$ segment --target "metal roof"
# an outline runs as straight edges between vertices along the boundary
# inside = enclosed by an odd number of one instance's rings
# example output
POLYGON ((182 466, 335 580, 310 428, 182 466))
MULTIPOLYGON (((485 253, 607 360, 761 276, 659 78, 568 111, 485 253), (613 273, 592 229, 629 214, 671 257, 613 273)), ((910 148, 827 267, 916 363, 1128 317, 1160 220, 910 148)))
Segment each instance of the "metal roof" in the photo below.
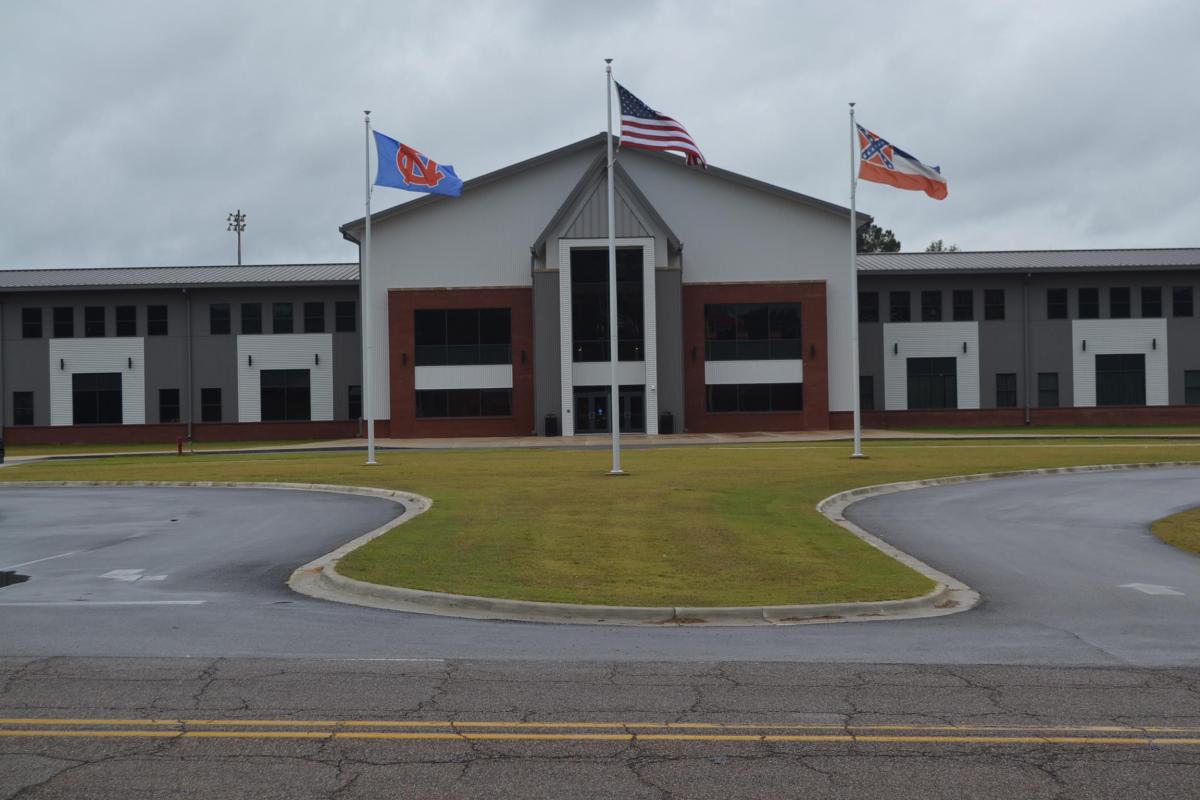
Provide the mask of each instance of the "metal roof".
POLYGON ((75 288, 174 287, 290 284, 295 285, 357 283, 359 270, 357 263, 319 263, 307 264, 190 266, 186 267, 143 267, 0 270, 0 290, 52 289, 75 288))
POLYGON ((1163 248, 1157 249, 1041 250, 1019 251, 880 253, 858 255, 857 262, 860 273, 941 272, 984 272, 1101 271, 1197 268, 1200 264, 1200 248, 1163 248))

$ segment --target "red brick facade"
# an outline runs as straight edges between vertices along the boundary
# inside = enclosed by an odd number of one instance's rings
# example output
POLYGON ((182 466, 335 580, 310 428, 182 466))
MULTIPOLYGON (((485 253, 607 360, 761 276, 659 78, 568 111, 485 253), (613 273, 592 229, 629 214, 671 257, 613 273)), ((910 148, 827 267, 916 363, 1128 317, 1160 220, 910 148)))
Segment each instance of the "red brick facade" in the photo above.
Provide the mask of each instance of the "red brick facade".
MULTIPOLYGON (((183 424, 144 424, 140 425, 23 426, 6 427, 3 432, 7 444, 127 444, 172 442, 187 436, 187 426, 183 424)), ((359 435, 359 423, 355 421, 285 421, 281 422, 213 423, 197 423, 193 425, 193 441, 256 441, 354 438, 359 435)), ((386 436, 386 420, 382 425, 376 424, 377 435, 386 436)))
POLYGON ((516 436, 531 435, 534 431, 533 318, 532 288, 489 288, 482 289, 390 290, 388 321, 391 414, 390 419, 391 435, 398 438, 425 437, 516 436), (511 309, 513 372, 512 417, 418 419, 415 415, 414 311, 418 309, 479 309, 484 308, 507 308, 511 309))
POLYGON ((820 430, 829 428, 826 287, 823 281, 806 282, 684 285, 683 290, 685 430, 689 432, 820 430), (804 409, 798 412, 712 413, 706 411, 705 368, 705 305, 731 303, 763 303, 768 302, 800 302, 804 371, 804 409))
MULTIPOLYGON (((1200 406, 1147 406, 1030 408, 1030 424, 1035 425, 1104 425, 1108 426, 1169 425, 1200 425, 1200 406)), ((865 428, 891 429, 897 428, 948 427, 1023 427, 1025 423, 1024 408, 1005 408, 1001 409, 949 409, 925 410, 863 411, 862 423, 865 428)), ((852 416, 850 412, 834 412, 830 415, 832 429, 847 430, 852 429, 852 416)))

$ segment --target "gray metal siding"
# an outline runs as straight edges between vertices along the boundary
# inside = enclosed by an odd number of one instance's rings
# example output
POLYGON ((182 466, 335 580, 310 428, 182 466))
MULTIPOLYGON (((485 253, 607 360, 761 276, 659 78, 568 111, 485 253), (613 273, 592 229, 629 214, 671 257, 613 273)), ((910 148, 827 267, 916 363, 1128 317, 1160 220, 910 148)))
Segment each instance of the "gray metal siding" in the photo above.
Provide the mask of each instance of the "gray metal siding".
POLYGON ((684 417, 684 383, 682 297, 682 273, 677 270, 656 270, 656 291, 658 382, 658 410, 660 415, 669 412, 674 416, 675 433, 682 432, 684 417))
POLYGON ((559 314, 559 272, 555 271, 538 271, 533 274, 533 320, 535 385, 534 414, 535 429, 539 434, 544 433, 543 423, 546 415, 552 413, 558 416, 561 424, 562 418, 559 314))
MULTIPOLYGON (((607 185, 603 180, 594 190, 575 218, 562 234, 562 238, 599 238, 608 236, 607 215, 607 185)), ((648 237, 653 235, 641 222, 631 208, 629 202, 618 193, 616 197, 615 219, 616 237, 648 237)))

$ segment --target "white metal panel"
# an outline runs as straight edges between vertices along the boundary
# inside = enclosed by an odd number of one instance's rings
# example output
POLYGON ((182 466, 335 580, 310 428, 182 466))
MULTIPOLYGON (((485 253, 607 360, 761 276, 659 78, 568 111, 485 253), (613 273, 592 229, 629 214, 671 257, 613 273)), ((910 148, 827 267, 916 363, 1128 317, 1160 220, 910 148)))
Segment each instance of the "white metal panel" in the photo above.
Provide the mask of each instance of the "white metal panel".
POLYGON ((769 360, 705 361, 705 385, 730 384, 754 384, 803 383, 803 361, 799 359, 769 360))
POLYGON ((1096 403, 1096 382, 1095 355, 1145 354, 1145 392, 1147 406, 1164 406, 1168 404, 1168 354, 1167 325, 1165 319, 1097 319, 1093 320, 1073 320, 1072 328, 1074 405, 1078 407, 1094 407, 1096 403))
POLYGON ((120 373, 122 377, 122 424, 145 424, 145 383, 144 340, 140 337, 120 337, 116 338, 52 338, 49 342, 49 362, 51 426, 73 425, 73 388, 72 375, 79 373, 120 373))
POLYGON ((415 390, 513 388, 512 368, 510 364, 494 365, 415 366, 415 390))
POLYGON ((565 437, 574 436, 573 407, 574 409, 572 370, 572 328, 570 262, 570 248, 561 245, 558 249, 559 255, 559 309, 560 335, 559 340, 560 358, 561 406, 562 411, 561 426, 561 434, 565 437))
POLYGON ((308 369, 310 376, 310 414, 313 421, 333 420, 333 373, 332 334, 265 334, 261 335, 238 335, 237 340, 238 364, 238 422, 261 422, 261 386, 260 371, 266 369, 308 369))
POLYGON ((907 358, 956 358, 957 374, 957 409, 976 409, 980 407, 980 387, 978 322, 919 322, 915 323, 887 323, 883 327, 885 382, 885 409, 890 410, 907 410, 907 358))
MULTIPOLYGON (((575 362, 572 366, 572 380, 573 386, 601 386, 608 387, 611 383, 611 367, 610 362, 575 362)), ((646 361, 619 361, 617 367, 618 384, 622 386, 631 385, 644 385, 646 381, 646 361)))
POLYGON ((655 254, 654 239, 643 239, 643 305, 644 317, 643 321, 645 364, 643 380, 644 388, 645 425, 647 435, 657 435, 659 431, 658 396, 657 329, 657 316, 655 254))

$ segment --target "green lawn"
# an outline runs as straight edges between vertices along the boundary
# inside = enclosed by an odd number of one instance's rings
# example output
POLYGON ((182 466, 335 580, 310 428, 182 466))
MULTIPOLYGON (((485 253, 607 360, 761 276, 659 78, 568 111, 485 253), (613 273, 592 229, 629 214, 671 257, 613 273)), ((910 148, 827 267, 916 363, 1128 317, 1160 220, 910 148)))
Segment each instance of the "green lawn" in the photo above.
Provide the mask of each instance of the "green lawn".
MULTIPOLYGON (((6 455, 14 457, 40 455, 85 454, 99 454, 129 452, 175 452, 177 448, 176 442, 164 443, 83 444, 51 444, 7 445, 6 455)), ((295 445, 308 443, 312 440, 280 440, 273 441, 197 442, 184 444, 185 452, 189 450, 200 451, 295 445)))
POLYGON ((846 442, 768 445, 735 445, 625 450, 626 477, 610 477, 608 450, 507 450, 382 453, 380 467, 364 467, 361 454, 331 453, 226 456, 198 455, 187 458, 121 457, 100 461, 50 462, 0 469, 0 480, 148 480, 295 481, 374 486, 409 490, 434 498, 433 510, 343 559, 339 570, 362 580, 441 591, 535 600, 643 605, 745 605, 892 599, 923 594, 930 582, 858 540, 816 513, 814 504, 834 492, 863 485, 933 476, 1100 463, 1200 459, 1200 442, 977 442, 868 442, 869 460, 850 460, 846 442))
POLYGON ((1049 437, 1060 436, 1124 436, 1149 437, 1200 436, 1200 426, 1172 425, 1106 426, 1053 425, 1032 425, 1026 426, 970 427, 930 427, 893 429, 902 432, 920 434, 990 435, 999 434, 1045 436, 1049 437))
POLYGON ((1152 527, 1153 533, 1166 543, 1187 551, 1200 555, 1200 508, 1196 508, 1170 516, 1158 521, 1152 527))

